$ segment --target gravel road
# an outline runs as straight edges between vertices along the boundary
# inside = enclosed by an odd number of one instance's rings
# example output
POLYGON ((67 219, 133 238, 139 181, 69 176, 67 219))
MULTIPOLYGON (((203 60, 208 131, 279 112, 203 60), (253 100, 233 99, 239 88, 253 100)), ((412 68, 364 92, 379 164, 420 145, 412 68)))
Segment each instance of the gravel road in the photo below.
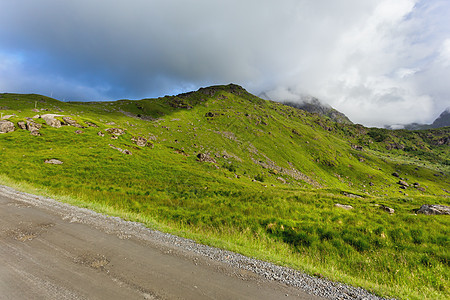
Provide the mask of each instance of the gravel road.
POLYGON ((0 299, 325 299, 381 299, 364 290, 309 276, 297 271, 240 255, 235 253, 198 244, 191 240, 149 229, 138 223, 125 221, 119 218, 102 215, 87 209, 75 207, 47 198, 19 192, 11 188, 0 185, 0 299))

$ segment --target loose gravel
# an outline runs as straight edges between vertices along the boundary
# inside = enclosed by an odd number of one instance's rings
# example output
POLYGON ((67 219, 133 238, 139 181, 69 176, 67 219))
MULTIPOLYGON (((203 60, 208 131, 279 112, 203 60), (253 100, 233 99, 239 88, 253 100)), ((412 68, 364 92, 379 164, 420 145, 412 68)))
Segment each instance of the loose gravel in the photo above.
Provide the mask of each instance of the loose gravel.
POLYGON ((61 216, 63 220, 89 225, 108 233, 117 235, 121 239, 135 238, 144 241, 166 246, 184 252, 193 253, 214 261, 226 264, 231 267, 252 272, 267 279, 302 289, 310 294, 330 299, 385 299, 372 294, 362 288, 358 288, 321 278, 314 277, 295 270, 252 258, 233 252, 199 244, 192 240, 165 233, 147 228, 141 223, 126 221, 120 218, 104 215, 85 208, 81 208, 57 201, 53 199, 21 192, 9 187, 0 185, 0 194, 10 197, 25 204, 39 207, 61 216))

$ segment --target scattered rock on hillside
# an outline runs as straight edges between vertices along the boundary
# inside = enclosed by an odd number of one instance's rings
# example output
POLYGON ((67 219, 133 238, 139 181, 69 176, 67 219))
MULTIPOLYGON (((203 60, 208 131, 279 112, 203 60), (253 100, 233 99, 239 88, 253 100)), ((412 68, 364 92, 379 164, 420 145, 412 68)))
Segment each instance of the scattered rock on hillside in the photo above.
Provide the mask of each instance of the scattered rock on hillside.
POLYGON ((122 149, 111 144, 109 144, 110 147, 117 150, 122 153, 129 155, 132 155, 132 152, 127 149, 122 149))
POLYGON ((65 116, 65 117, 62 118, 64 122, 71 126, 77 127, 79 128, 83 127, 70 117, 65 116))
POLYGON ((405 187, 409 187, 409 185, 406 181, 402 180, 401 180, 397 183, 400 185, 405 187))
POLYGON ((337 203, 333 205, 336 207, 341 208, 346 210, 350 210, 354 208, 350 205, 345 205, 337 203))
POLYGON ((44 114, 46 115, 42 115, 41 117, 46 123, 48 125, 55 128, 60 128, 62 125, 61 121, 60 121, 54 117, 59 117, 63 115, 49 114, 44 114))
POLYGON ((287 182, 285 179, 281 177, 277 177, 277 180, 284 184, 288 183, 287 182))
POLYGON ((421 208, 416 212, 418 213, 428 215, 450 215, 450 206, 440 205, 431 205, 425 204, 421 206, 421 208))
POLYGON ((48 159, 47 161, 46 159, 44 163, 50 164, 54 164, 58 165, 63 164, 63 162, 57 159, 48 159))
POLYGON ((122 129, 118 128, 109 128, 104 131, 108 132, 110 134, 117 136, 123 135, 126 132, 122 129))
POLYGON ((363 198, 360 196, 355 194, 344 192, 342 192, 343 195, 351 198, 363 198))
POLYGON ((27 121, 27 128, 30 132, 35 131, 41 129, 42 125, 42 124, 31 121, 27 121))
POLYGON ((76 134, 83 134, 84 132, 80 130, 76 130, 75 133, 76 134))
POLYGON ((6 115, 1 118, 3 120, 7 120, 11 118, 11 117, 18 116, 15 114, 11 114, 13 115, 6 115))
POLYGON ((99 127, 95 124, 91 122, 87 121, 83 122, 90 127, 98 128, 99 127))
POLYGON ((212 157, 209 156, 209 154, 203 153, 199 153, 197 156, 197 160, 201 162, 209 162, 216 163, 216 160, 212 157))
POLYGON ((30 131, 30 134, 33 136, 40 136, 41 135, 39 131, 40 130, 34 130, 30 131))
POLYGON ((9 121, 4 120, 0 120, 0 133, 6 133, 14 131, 15 129, 14 123, 13 123, 9 121))
POLYGON ((391 174, 393 175, 391 176, 397 177, 401 176, 396 172, 395 172, 391 174))
POLYGON ((26 130, 27 128, 26 123, 24 121, 20 121, 17 123, 19 128, 23 130, 26 130))
POLYGON ((147 139, 146 139, 142 137, 138 136, 139 137, 134 137, 131 139, 137 146, 144 147, 147 145, 147 139))
POLYGON ((100 131, 96 134, 99 136, 103 137, 105 134, 101 131, 100 131))
POLYGON ((362 151, 363 149, 363 147, 359 145, 352 145, 352 148, 355 150, 362 151))
POLYGON ((387 212, 391 214, 392 214, 396 211, 394 209, 383 205, 381 205, 380 208, 387 212))

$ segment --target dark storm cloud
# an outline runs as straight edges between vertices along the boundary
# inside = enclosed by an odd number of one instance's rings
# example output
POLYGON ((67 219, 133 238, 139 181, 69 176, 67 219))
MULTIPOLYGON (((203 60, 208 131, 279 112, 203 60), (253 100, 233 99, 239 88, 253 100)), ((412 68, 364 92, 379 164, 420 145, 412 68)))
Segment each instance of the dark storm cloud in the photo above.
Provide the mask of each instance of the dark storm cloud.
POLYGON ((274 98, 281 100, 305 93, 315 95, 344 112, 355 121, 370 125, 380 125, 397 122, 430 121, 449 104, 450 94, 442 78, 449 78, 450 50, 450 32, 447 19, 449 6, 446 1, 386 0, 343 0, 339 1, 311 0, 258 1, 172 0, 127 0, 68 1, 46 0, 0 0, 0 89, 9 92, 35 92, 53 96, 60 99, 108 99, 152 97, 196 89, 200 86, 233 82, 240 84, 255 93, 266 91, 274 98))

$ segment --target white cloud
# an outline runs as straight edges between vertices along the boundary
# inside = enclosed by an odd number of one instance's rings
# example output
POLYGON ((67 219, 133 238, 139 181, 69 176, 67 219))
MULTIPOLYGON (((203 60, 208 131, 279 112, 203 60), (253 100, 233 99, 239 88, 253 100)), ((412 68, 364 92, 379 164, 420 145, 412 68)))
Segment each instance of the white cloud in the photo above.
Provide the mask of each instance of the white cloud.
POLYGON ((450 66, 450 38, 447 38, 442 44, 439 55, 440 55, 440 58, 444 67, 446 67, 450 66))
POLYGON ((38 92, 56 85, 67 99, 86 93, 85 98, 140 98, 184 91, 204 85, 234 82, 243 85, 256 94, 263 91, 274 90, 272 94, 291 98, 298 94, 312 94, 346 113, 354 121, 369 125, 382 125, 403 122, 430 121, 444 107, 449 106, 450 92, 440 78, 449 78, 449 70, 443 62, 449 62, 448 42, 443 42, 450 34, 448 19, 450 8, 448 1, 434 0, 349 0, 331 1, 323 0, 243 1, 195 0, 191 1, 173 0, 105 0, 89 1, 29 0, 1 1, 3 6, 0 12, 0 53, 21 53, 23 60, 18 64, 0 64, 0 88, 6 91, 12 88, 25 91, 36 88, 38 92))

